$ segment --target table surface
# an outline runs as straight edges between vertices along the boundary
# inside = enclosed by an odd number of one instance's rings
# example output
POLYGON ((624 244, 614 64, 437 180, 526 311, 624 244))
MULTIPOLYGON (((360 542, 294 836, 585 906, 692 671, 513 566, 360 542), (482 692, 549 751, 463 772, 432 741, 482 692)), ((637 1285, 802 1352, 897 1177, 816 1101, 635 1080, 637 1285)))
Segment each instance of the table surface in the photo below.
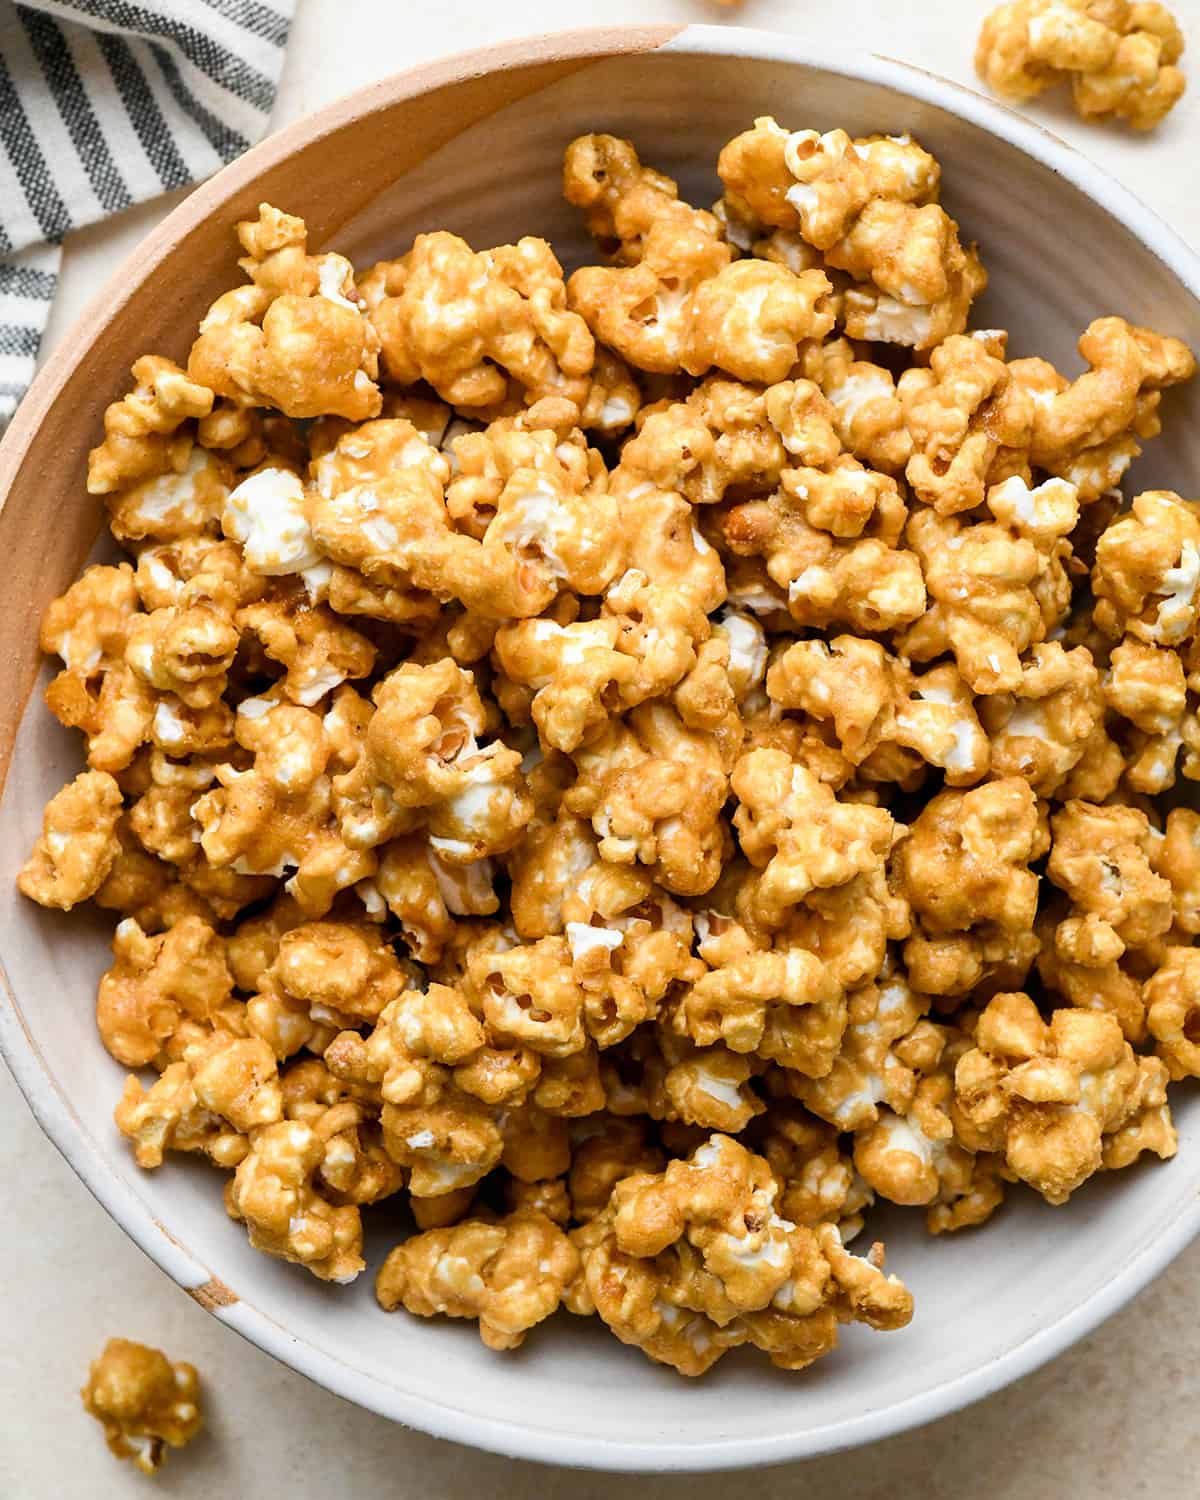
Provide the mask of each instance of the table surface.
MULTIPOLYGON (((149 1493, 146 1479, 106 1456, 98 1429, 81 1411, 77 1394, 89 1360, 113 1333, 157 1344, 199 1366, 208 1390, 209 1430, 158 1477, 158 1494, 180 1497, 287 1495, 288 1500, 375 1494, 455 1500, 491 1492, 508 1496, 704 1500, 727 1493, 729 1477, 609 1477, 509 1462, 407 1431, 344 1403, 247 1345, 178 1291, 109 1220, 40 1132, 8 1074, 0 1067, 0 1192, 12 1211, 0 1344, 0 1495, 12 1500, 109 1500, 149 1493)), ((928 1427, 849 1454, 763 1471, 752 1482, 761 1498, 833 1493, 841 1500, 942 1500, 968 1488, 973 1500, 1058 1500, 1067 1493, 1116 1500, 1147 1494, 1177 1500, 1194 1495, 1200 1448, 1192 1401, 1200 1352, 1200 1247, 1197 1243, 1145 1293, 1092 1337, 1013 1388, 928 1427)), ((281 125, 383 74, 451 51, 546 29, 547 8, 533 0, 443 0, 429 7, 416 0, 300 0, 275 115, 281 125)), ((557 0, 553 28, 648 21, 737 23, 798 32, 834 47, 865 45, 970 84, 972 49, 986 0, 928 0, 911 7, 884 0, 751 0, 732 13, 700 0, 557 0)), ((1187 150, 1200 140, 1200 80, 1153 140, 1080 124, 1064 109, 1041 102, 1031 111, 1126 182, 1193 244, 1200 242, 1200 199, 1179 189, 1196 174, 1187 150)), ((137 209, 70 239, 46 345, 50 349, 133 246, 181 195, 137 209)), ((1200 0, 1174 0, 1174 8, 1200 54, 1200 0)))

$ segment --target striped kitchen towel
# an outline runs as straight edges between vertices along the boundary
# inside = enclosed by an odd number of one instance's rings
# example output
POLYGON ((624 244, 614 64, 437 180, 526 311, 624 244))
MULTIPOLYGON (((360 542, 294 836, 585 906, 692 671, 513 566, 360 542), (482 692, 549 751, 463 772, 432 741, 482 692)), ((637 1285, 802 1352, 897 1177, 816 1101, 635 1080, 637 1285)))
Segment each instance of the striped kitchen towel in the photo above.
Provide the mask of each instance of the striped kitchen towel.
POLYGON ((39 344, 48 318, 64 234, 170 189, 198 181, 232 159, 265 133, 282 64, 294 0, 32 0, 22 4, 0 0, 0 432, 32 378, 39 344))

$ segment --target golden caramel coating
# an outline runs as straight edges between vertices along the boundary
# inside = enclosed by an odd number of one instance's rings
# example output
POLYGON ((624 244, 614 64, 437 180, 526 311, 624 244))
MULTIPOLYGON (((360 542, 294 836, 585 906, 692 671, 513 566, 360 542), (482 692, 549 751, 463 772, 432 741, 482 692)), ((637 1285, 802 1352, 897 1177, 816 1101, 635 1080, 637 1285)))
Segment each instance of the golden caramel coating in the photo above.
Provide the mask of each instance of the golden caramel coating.
POLYGON ((1162 427, 1157 413, 1162 390, 1194 376, 1196 363, 1185 344, 1112 316, 1095 320, 1078 340, 1079 352, 1090 368, 1072 382, 1042 358, 1015 360, 1007 367, 1016 386, 1027 391, 1033 402, 1032 463, 1076 486, 1081 504, 1091 504, 1119 484, 1130 464, 1141 451, 1138 440, 1156 436, 1162 427))
POLYGON ((241 405, 273 407, 296 419, 333 415, 358 422, 378 414, 381 399, 377 385, 379 339, 361 304, 350 263, 339 255, 308 255, 305 222, 263 203, 257 220, 238 223, 238 237, 247 256, 239 263, 251 282, 219 297, 204 317, 188 358, 188 378, 241 405))
POLYGON ((968 791, 945 791, 929 801, 896 850, 894 864, 901 887, 923 924, 931 933, 965 931, 981 923, 993 923, 1012 932, 1031 927, 1037 904, 1038 877, 1027 867, 1038 851, 1037 801, 1026 780, 1011 776, 968 791))
POLYGON ((97 999, 97 1026, 106 1048, 120 1063, 137 1068, 153 1061, 185 1021, 208 1022, 230 996, 232 985, 221 938, 200 917, 186 916, 159 936, 148 936, 131 917, 118 924, 113 941, 114 963, 101 979, 97 999))
POLYGON ((1200 586, 1200 521, 1196 504, 1167 491, 1149 491, 1134 497, 1129 513, 1116 518, 1098 540, 1091 584, 1096 597, 1095 623, 1113 639, 1128 634, 1147 643, 1178 647, 1196 634, 1200 607, 1196 589, 1200 586))
POLYGON ((961 1056, 955 1070, 955 1098, 963 1141, 975 1149, 1003 1153, 1008 1168, 1054 1204, 1061 1203, 1103 1164, 1104 1140, 1144 1111, 1165 1108, 1167 1071, 1161 1059, 1134 1056, 1114 1017, 1100 1012, 1074 1009, 1055 1011, 1049 1024, 1043 1021, 1031 1000, 1023 994, 1001 994, 993 998, 979 1019, 974 1047, 961 1056))
POLYGON ((363 276, 360 290, 381 343, 384 371, 389 382, 400 387, 426 381, 442 399, 459 408, 484 409, 503 403, 513 382, 530 404, 547 395, 562 395, 582 406, 596 350, 586 322, 568 308, 561 266, 546 241, 527 236, 516 244, 477 253, 460 237, 442 231, 417 236, 409 253, 399 261, 381 262, 363 276))
POLYGON ((359 1209, 352 1204, 336 1206, 316 1190, 312 1180, 323 1162, 329 1141, 344 1125, 332 1108, 313 1125, 297 1120, 285 1120, 260 1128, 226 1190, 226 1204, 231 1217, 246 1222, 251 1244, 264 1252, 301 1265, 323 1281, 351 1282, 365 1266, 361 1255, 362 1231, 359 1209))
POLYGON ((207 417, 213 406, 213 392, 193 379, 170 360, 146 354, 130 370, 136 383, 134 390, 106 409, 104 416, 105 440, 89 454, 87 486, 89 494, 109 495, 163 475, 178 474, 187 467, 192 445, 188 420, 207 417))
POLYGON ((729 784, 739 804, 733 820, 744 855, 760 871, 751 899, 755 916, 768 926, 781 926, 789 909, 815 889, 826 890, 881 869, 885 859, 904 830, 884 808, 838 802, 835 794, 802 765, 793 764, 783 751, 756 750, 743 757, 735 767, 729 784))
POLYGON ((991 771, 994 777, 1023 776, 1038 795, 1047 796, 1058 791, 1083 756, 1088 739, 1103 722, 1104 701, 1110 697, 1107 684, 1102 697, 1100 676, 1084 646, 1068 651, 1055 640, 1035 645, 1021 664, 1021 685, 1015 692, 989 695, 980 702, 980 717, 989 735, 991 771))
POLYGON ((609 1209, 574 1234, 583 1261, 583 1278, 570 1292, 567 1305, 575 1312, 597 1312, 619 1338, 686 1375, 701 1375, 732 1346, 753 1343, 784 1369, 800 1369, 835 1346, 839 1321, 863 1321, 882 1329, 902 1326, 911 1318, 912 1299, 899 1281, 881 1274, 882 1246, 865 1262, 845 1252, 836 1227, 824 1222, 814 1231, 782 1219, 773 1208, 779 1188, 766 1162, 725 1136, 715 1135, 684 1161, 672 1162, 662 1175, 638 1174, 617 1182, 609 1209))
POLYGON ((1070 82, 1075 108, 1084 119, 1123 118, 1136 130, 1154 129, 1177 103, 1185 88, 1184 76, 1176 64, 1183 50, 1183 36, 1167 7, 1156 2, 1131 4, 1129 0, 1012 0, 987 15, 977 46, 975 65, 980 78, 1000 96, 1024 102, 1060 82, 1070 82))
POLYGON ((1003 359, 1003 338, 953 335, 931 351, 929 367, 907 370, 896 386, 913 452, 904 472, 917 497, 945 516, 982 506, 989 487, 1015 475, 1029 481, 1028 450, 1033 439, 1034 403, 1029 393, 1013 381, 1003 359))
POLYGON ((856 346, 846 339, 828 341, 821 347, 819 382, 823 393, 833 406, 835 430, 844 448, 867 467, 891 474, 901 471, 913 453, 913 440, 907 427, 894 376, 883 367, 857 357, 856 346))
POLYGON ((1132 806, 1098 806, 1074 799, 1053 815, 1051 825, 1053 840, 1046 872, 1049 879, 1069 896, 1074 914, 1095 917, 1099 936, 1114 935, 1121 949, 1145 947, 1170 928, 1173 917, 1173 895, 1170 883, 1152 869, 1151 858, 1157 840, 1145 813, 1132 806))
POLYGON ((96 894, 109 874, 121 848, 116 831, 122 805, 121 791, 112 776, 98 770, 82 773, 50 800, 45 809, 41 834, 16 880, 21 893, 42 905, 66 910, 96 894))
POLYGON ((1200 978, 1200 955, 1195 948, 1178 946, 1167 948, 1164 961, 1147 980, 1144 993, 1149 1031, 1172 1079, 1200 1076, 1200 978))
POLYGON ((182 1448, 200 1432, 203 1424, 199 1380, 195 1367, 185 1362, 172 1363, 158 1350, 121 1338, 112 1338, 90 1366, 87 1381, 80 1394, 86 1411, 102 1424, 108 1449, 117 1459, 130 1459, 143 1474, 155 1475, 165 1460, 167 1447, 182 1448))
POLYGON ((878 1107, 882 1102, 899 1114, 910 1108, 917 1082, 914 1061, 933 1045, 936 1053, 940 1040, 921 1019, 930 1004, 927 996, 915 992, 902 974, 896 973, 855 990, 848 998, 847 1024, 841 1048, 832 1068, 819 1079, 786 1074, 787 1089, 816 1115, 842 1130, 859 1130, 879 1119, 878 1107))
POLYGON ((733 262, 716 217, 679 201, 675 182, 642 166, 630 142, 607 136, 580 137, 567 148, 563 181, 569 200, 587 209, 589 226, 603 241, 617 239, 619 265, 582 267, 568 281, 568 298, 596 336, 636 368, 666 374, 683 371, 698 377, 716 365, 741 380, 767 383, 782 380, 797 361, 800 345, 809 338, 822 338, 833 327, 833 316, 824 305, 831 288, 822 271, 794 272, 779 263, 751 260, 733 262))
POLYGON ((148 1092, 134 1075, 129 1076, 114 1115, 118 1129, 133 1142, 135 1161, 146 1170, 161 1165, 167 1150, 204 1152, 217 1166, 233 1168, 245 1157, 249 1144, 247 1137, 256 1128, 277 1122, 283 1115, 283 1100, 274 1053, 264 1041, 254 1037, 240 1037, 220 1029, 184 1048, 184 1058, 168 1065, 148 1092))
POLYGON ((801 948, 766 951, 757 948, 744 929, 718 916, 706 917, 699 952, 710 968, 678 1000, 672 1025, 702 1047, 720 1042, 736 1053, 754 1053, 789 1069, 815 1077, 828 1073, 837 1055, 846 1021, 845 994, 834 973, 815 955, 801 948))
POLYGON ((986 275, 974 250, 962 248, 955 223, 936 202, 938 171, 933 159, 908 137, 852 140, 843 130, 787 132, 768 116, 724 147, 718 164, 731 217, 797 230, 805 242, 820 252, 829 266, 849 274, 856 284, 844 296, 845 328, 850 337, 928 349, 964 329, 971 302, 986 286, 986 275))
POLYGON ((822 1223, 834 1222, 844 1242, 853 1238, 863 1228, 863 1212, 874 1200, 874 1193, 857 1172, 851 1157, 841 1149, 838 1131, 799 1106, 785 1101, 774 1101, 758 1124, 758 1149, 768 1162, 780 1186, 779 1210, 783 1218, 812 1229, 822 1223))
POLYGON ((925 508, 912 514, 905 535, 921 562, 932 605, 900 639, 904 653, 921 662, 952 651, 962 676, 974 693, 1015 692, 1021 683, 1021 652, 1043 640, 1065 615, 1071 595, 1065 564, 1071 553, 1066 537, 1078 519, 1075 489, 1062 481, 1049 481, 1031 491, 1018 476, 988 491, 988 506, 996 520, 967 523, 925 508))
POLYGON ((558 1226, 542 1212, 523 1208, 496 1223, 472 1220, 418 1234, 391 1251, 376 1278, 376 1293, 381 1306, 389 1312, 400 1306, 423 1318, 440 1315, 478 1319, 481 1340, 491 1349, 506 1350, 520 1346, 528 1330, 557 1310, 565 1288, 579 1271, 579 1254, 558 1226))

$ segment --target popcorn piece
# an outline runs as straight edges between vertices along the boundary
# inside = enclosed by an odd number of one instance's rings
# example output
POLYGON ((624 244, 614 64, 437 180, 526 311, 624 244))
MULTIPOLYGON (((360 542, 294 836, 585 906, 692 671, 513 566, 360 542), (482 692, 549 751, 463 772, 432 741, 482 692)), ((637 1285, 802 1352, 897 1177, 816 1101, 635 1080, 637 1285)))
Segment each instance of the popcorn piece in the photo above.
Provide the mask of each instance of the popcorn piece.
POLYGON ((758 918, 771 927, 782 924, 790 907, 804 899, 810 891, 843 885, 857 876, 879 869, 903 830, 885 809, 839 803, 832 791, 781 751, 757 750, 739 760, 731 778, 731 787, 740 804, 733 818, 744 854, 762 873, 754 888, 753 905, 758 918))
POLYGON ((811 1228, 830 1222, 835 1224, 844 1242, 853 1238, 863 1227, 862 1211, 874 1201, 874 1194, 855 1169, 852 1158, 840 1149, 838 1131, 796 1105, 776 1100, 762 1119, 760 1150, 780 1184, 779 1210, 784 1219, 811 1228))
POLYGON ((1092 915, 1117 938, 1123 947, 1142 948, 1169 929, 1173 915, 1172 886, 1151 868, 1154 834, 1144 812, 1137 808, 1117 806, 1099 807, 1074 799, 1051 818, 1052 841, 1046 876, 1069 896, 1074 911, 1092 915))
POLYGON ((107 495, 186 468, 192 446, 191 431, 184 426, 190 419, 207 417, 213 405, 213 392, 194 380, 170 360, 146 354, 131 367, 136 387, 118 402, 107 407, 104 416, 105 440, 88 455, 88 493, 107 495))
POLYGON ((638 432, 622 447, 617 487, 631 488, 642 482, 683 494, 694 505, 719 502, 730 489, 768 492, 776 483, 786 459, 784 445, 768 413, 767 392, 716 376, 709 376, 693 389, 686 401, 645 409, 639 416, 638 432))
POLYGON ((121 541, 172 541, 210 534, 216 530, 228 496, 229 472, 225 465, 199 447, 193 447, 178 471, 173 469, 133 484, 106 496, 112 533, 121 541))
POLYGON ((883 1278, 876 1262, 861 1261, 845 1252, 835 1228, 825 1223, 814 1233, 780 1218, 773 1208, 778 1189, 767 1164, 727 1137, 716 1135, 686 1162, 672 1162, 662 1176, 636 1175, 617 1183, 609 1212, 576 1233, 583 1260, 583 1285, 573 1290, 569 1304, 578 1311, 595 1309, 618 1337, 685 1374, 700 1375, 730 1348, 746 1341, 758 1345, 782 1368, 802 1368, 835 1345, 837 1321, 866 1321, 879 1328, 902 1326, 911 1317, 911 1298, 898 1280, 883 1278))
POLYGON ((687 730, 671 710, 660 704, 647 704, 633 710, 624 721, 575 754, 581 775, 564 800, 568 810, 592 819, 602 860, 625 864, 640 863, 650 868, 656 881, 669 891, 690 896, 711 888, 719 873, 727 836, 719 817, 729 789, 722 756, 714 737, 687 730))
POLYGON ((955 223, 936 202, 937 171, 932 159, 910 140, 870 139, 855 142, 842 130, 786 132, 768 116, 723 148, 718 166, 732 212, 784 228, 797 228, 805 241, 823 254, 827 265, 849 273, 856 283, 843 302, 848 336, 928 349, 964 329, 971 302, 987 283, 975 250, 963 250, 955 223))
POLYGON ((152 1062, 186 1019, 204 1023, 229 999, 232 987, 220 937, 199 917, 185 917, 165 933, 151 938, 130 918, 119 923, 113 941, 114 964, 102 977, 97 998, 97 1025, 103 1042, 113 1057, 128 1067, 140 1067, 152 1062))
POLYGON ((1114 640, 1126 633, 1149 644, 1179 647, 1196 633, 1200 603, 1196 597, 1200 581, 1200 522, 1195 505, 1168 491, 1148 491, 1134 498, 1130 512, 1117 518, 1098 539, 1091 585, 1096 596, 1095 623, 1114 640))
POLYGON ((1071 545, 1064 539, 1076 522, 1077 510, 1073 488, 1065 484, 1055 491, 1050 507, 1044 507, 1018 478, 989 490, 988 503, 996 521, 967 524, 922 508, 910 518, 905 537, 921 560, 932 606, 900 639, 901 650, 918 661, 930 660, 948 650, 953 651, 960 673, 974 693, 1016 692, 1021 682, 1021 653, 1046 638, 1067 611, 1071 588, 1065 569, 1071 545))
POLYGON ((596 355, 593 339, 583 318, 568 308, 561 267, 546 241, 527 236, 516 243, 477 253, 460 237, 442 231, 417 236, 410 253, 398 261, 379 263, 363 277, 360 289, 381 342, 385 372, 391 383, 406 386, 425 381, 446 401, 459 408, 486 409, 504 401, 512 381, 530 405, 544 396, 562 395, 582 406, 596 355))
POLYGON ((498 630, 494 649, 499 666, 512 679, 536 690, 531 710, 544 746, 570 753, 592 732, 603 724, 620 701, 622 687, 633 680, 637 669, 634 659, 615 649, 622 628, 614 617, 561 625, 546 619, 516 622, 498 630))
POLYGON ((285 875, 294 870, 287 887, 311 917, 326 913, 338 892, 375 873, 373 856, 347 846, 332 820, 332 792, 325 770, 331 752, 320 717, 311 711, 270 699, 251 699, 240 704, 236 727, 237 742, 255 756, 252 768, 239 771, 232 762, 216 767, 217 786, 194 802, 191 812, 200 829, 200 847, 213 867, 231 866, 236 873, 285 875))
POLYGON ((231 1217, 246 1222, 251 1245, 265 1253, 302 1265, 321 1280, 349 1283, 363 1270, 361 1217, 357 1205, 338 1206, 317 1192, 312 1180, 324 1160, 329 1141, 344 1125, 344 1115, 332 1108, 314 1125, 290 1119, 263 1127, 256 1134, 226 1191, 226 1204, 231 1217))
POLYGON ((1023 776, 1036 793, 1043 796, 1055 794, 1081 759, 1090 736, 1103 724, 1103 700, 1100 690, 1100 677, 1086 648, 1065 651, 1060 643, 1051 641, 1035 646, 1021 667, 1022 683, 1015 694, 996 694, 982 699, 980 714, 991 740, 991 767, 994 776, 1023 776))
POLYGON ((867 467, 892 475, 904 469, 912 453, 913 443, 907 427, 894 376, 883 367, 857 357, 857 347, 845 338, 826 342, 821 349, 819 383, 834 412, 834 425, 843 448, 867 467))
POLYGON ((581 137, 568 148, 563 179, 569 200, 589 209, 589 222, 621 239, 623 266, 581 268, 568 281, 568 299, 599 339, 637 368, 668 374, 681 371, 700 376, 716 364, 739 379, 769 383, 783 379, 796 361, 803 340, 822 337, 832 328, 833 316, 822 306, 831 286, 821 271, 792 272, 780 264, 752 261, 730 262, 730 249, 719 240, 720 226, 712 215, 679 202, 674 182, 642 167, 631 143, 611 137, 581 137))
POLYGON ((845 1001, 842 987, 819 958, 803 949, 756 951, 742 930, 734 928, 714 937, 710 920, 708 939, 701 944, 702 957, 713 967, 680 998, 673 1024, 703 1047, 720 1041, 737 1053, 753 1053, 810 1076, 821 1076, 833 1065, 845 1025, 845 1001))
POLYGON ((368 676, 375 667, 376 649, 367 638, 341 621, 333 612, 322 606, 294 596, 260 601, 238 611, 237 626, 258 638, 267 657, 286 668, 281 689, 292 701, 312 708, 346 680, 368 676))
POLYGON ((268 1045, 258 1038, 240 1038, 218 1029, 209 1038, 186 1048, 183 1059, 167 1066, 149 1091, 133 1075, 128 1077, 114 1116, 118 1129, 134 1143, 135 1160, 144 1170, 158 1167, 168 1150, 204 1152, 218 1167, 235 1168, 250 1148, 246 1136, 257 1128, 282 1119, 283 1101, 274 1054, 268 1045))
POLYGON ((1060 1204, 1103 1164, 1104 1139, 1147 1108, 1158 1109, 1165 1104, 1166 1067, 1158 1058, 1137 1058, 1122 1037, 1117 1020, 1103 1013, 1071 1009, 1055 1011, 1049 1024, 1042 1020, 1031 1000, 1023 994, 996 995, 979 1019, 975 1048, 961 1056, 955 1074, 956 1099, 966 1145, 1004 1153, 1007 1168, 1053 1203, 1060 1204))
POLYGON ((57 718, 67 726, 82 730, 88 741, 88 763, 98 771, 118 772, 128 766, 139 746, 146 740, 155 711, 154 696, 125 663, 124 654, 129 632, 138 615, 138 598, 132 571, 126 563, 117 567, 95 566, 88 568, 66 593, 49 604, 41 626, 40 643, 44 651, 58 653, 65 665, 46 690, 46 702, 57 718))
POLYGON ((86 1411, 101 1423, 109 1450, 117 1459, 130 1459, 143 1474, 154 1475, 166 1458, 166 1447, 181 1449, 199 1433, 203 1424, 198 1374, 193 1366, 184 1362, 172 1363, 160 1351, 125 1339, 110 1338, 100 1356, 90 1364, 88 1379, 80 1394, 86 1411))
POLYGON ((905 959, 916 983, 936 994, 966 994, 998 969, 1007 976, 1015 968, 1019 983, 1040 946, 1031 932, 1038 896, 1038 877, 1028 866, 1046 847, 1040 843, 1037 804, 1027 781, 1011 776, 967 791, 945 791, 929 801, 897 848, 893 861, 894 877, 917 918, 917 928, 905 949, 905 959))
POLYGON ((96 894, 110 872, 121 848, 115 832, 122 808, 121 790, 111 776, 100 771, 83 772, 51 799, 44 812, 42 833, 16 880, 21 893, 45 906, 66 910, 96 894))
POLYGON ((481 1340, 491 1349, 502 1350, 518 1348, 529 1330, 556 1310, 566 1287, 579 1270, 579 1255, 566 1236, 543 1212, 521 1209, 496 1223, 474 1220, 416 1235, 390 1252, 376 1279, 376 1294, 386 1312, 400 1306, 420 1317, 440 1315, 477 1319, 481 1340))
POLYGON ((1012 379, 1002 357, 1003 341, 955 334, 931 351, 929 367, 907 370, 896 387, 914 452, 905 469, 906 477, 918 498, 944 516, 979 508, 989 487, 1010 477, 1031 478, 1026 455, 1033 439, 1034 403, 1029 393, 1012 379))
POLYGON ((1172 1079, 1200 1076, 1200 1044, 1197 1040, 1200 1017, 1200 951, 1193 947, 1173 946, 1166 949, 1164 960, 1147 981, 1144 993, 1149 1031, 1172 1079))
POLYGON ((1135 130, 1150 130, 1162 121, 1185 91, 1184 76, 1175 65, 1183 50, 1183 38, 1170 12, 1159 3, 1131 3, 1125 0, 1018 0, 999 6, 985 20, 976 51, 976 72, 997 94, 1020 101, 1034 97, 1060 81, 1070 81, 1076 110, 1086 120, 1111 116, 1128 120, 1135 130))
POLYGON ((1119 484, 1130 463, 1141 450, 1137 440, 1156 436, 1162 427, 1157 414, 1162 390, 1192 377, 1196 361, 1184 343, 1114 317, 1096 319, 1079 339, 1078 350, 1090 368, 1072 383, 1042 359, 1012 361, 1008 371, 1018 387, 1027 391, 1033 402, 1033 439, 1030 452, 1032 463, 1075 484, 1085 505, 1119 484))
POLYGON ((350 847, 364 850, 426 825, 434 841, 430 846, 445 860, 465 865, 512 847, 533 812, 520 771, 521 755, 497 740, 481 747, 475 737, 484 730, 483 708, 471 674, 445 659, 429 666, 408 663, 394 670, 373 692, 377 710, 367 725, 362 754, 355 767, 335 780, 334 795, 342 833, 350 847))
POLYGON ((400 924, 413 958, 422 963, 436 962, 455 929, 455 918, 471 915, 489 915, 497 911, 500 901, 494 890, 495 871, 492 861, 484 858, 469 864, 449 863, 426 840, 416 835, 393 840, 383 847, 375 885, 379 896, 400 924))
POLYGON ((848 1022, 842 1045, 830 1071, 816 1079, 790 1074, 785 1077, 789 1091, 815 1114, 841 1130, 857 1131, 878 1121, 881 1102, 899 1114, 908 1113, 918 1083, 914 1063, 904 1058, 923 1058, 933 1042, 935 1057, 940 1053, 940 1040, 921 1019, 929 1005, 929 998, 914 991, 902 974, 895 974, 859 988, 848 997, 848 1022))
POLYGON ((377 377, 379 339, 357 296, 351 264, 339 255, 309 256, 305 222, 263 203, 257 220, 240 222, 236 232, 247 257, 240 262, 252 283, 221 295, 205 315, 188 359, 188 377, 241 405, 275 407, 291 418, 308 418, 331 414, 357 422, 377 415, 381 406, 377 377))
POLYGON ((603 1116, 587 1121, 584 1127, 589 1133, 574 1145, 568 1183, 572 1218, 581 1223, 588 1223, 602 1213, 607 1206, 615 1184, 623 1178, 638 1173, 657 1173, 662 1171, 665 1161, 663 1154, 649 1142, 645 1124, 640 1119, 603 1116))
POLYGON ((917 1082, 910 1106, 903 1114, 881 1107, 876 1122, 855 1134, 854 1163, 868 1185, 888 1201, 929 1206, 926 1218, 931 1234, 976 1226, 988 1218, 1004 1199, 998 1158, 985 1154, 977 1157, 954 1139, 954 1070, 957 1059, 971 1047, 966 1037, 955 1037, 943 1028, 930 1028, 929 1047, 922 1049, 914 1042, 907 1044, 912 1055, 928 1050, 917 1066, 926 1075, 917 1082))
POLYGON ((890 630, 920 618, 927 602, 918 556, 899 545, 907 511, 892 479, 863 469, 844 456, 828 471, 804 468, 785 471, 783 489, 768 499, 737 504, 717 519, 723 544, 738 556, 764 558, 769 579, 786 593, 786 606, 796 623, 822 626, 843 621, 862 633, 890 630))

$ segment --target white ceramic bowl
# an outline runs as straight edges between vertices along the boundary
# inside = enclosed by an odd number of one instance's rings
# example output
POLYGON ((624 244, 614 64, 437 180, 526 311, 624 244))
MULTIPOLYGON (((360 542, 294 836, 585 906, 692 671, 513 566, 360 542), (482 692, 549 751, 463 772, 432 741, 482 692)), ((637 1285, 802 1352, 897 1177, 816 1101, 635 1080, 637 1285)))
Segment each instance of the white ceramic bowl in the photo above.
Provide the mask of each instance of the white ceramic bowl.
MULTIPOLYGON (((19 728, 0 817, 0 942, 7 990, 0 1004, 0 1043, 37 1117, 97 1199, 163 1269, 232 1329, 345 1398, 428 1432, 507 1454, 605 1469, 715 1469, 781 1461, 866 1442, 929 1420, 996 1390, 1066 1348, 1143 1287, 1200 1228, 1200 1107, 1182 1098, 1178 1158, 1087 1187, 1067 1208, 1049 1209, 1022 1191, 985 1231, 932 1242, 916 1212, 877 1214, 871 1224, 917 1297, 913 1325, 893 1335, 850 1329, 837 1353, 803 1376, 785 1376, 742 1351, 693 1384, 647 1362, 601 1329, 561 1315, 514 1356, 485 1351, 471 1326, 384 1315, 374 1303, 370 1271, 350 1289, 324 1287, 302 1271, 255 1253, 223 1212, 218 1181, 206 1167, 177 1161, 152 1174, 139 1173, 110 1119, 122 1072, 102 1051, 92 1023, 93 983, 106 964, 107 922, 77 913, 69 922, 19 901, 11 879, 37 831, 43 800, 78 768, 79 750, 34 697, 19 728)), ((332 194, 353 208, 323 222, 360 265, 404 245, 415 231, 445 225, 484 245, 527 232, 547 234, 569 262, 585 250, 576 216, 559 198, 559 152, 575 133, 598 128, 632 136, 650 161, 677 175, 694 202, 714 199, 717 149, 756 115, 771 112, 790 125, 914 133, 943 162, 947 204, 982 247, 993 281, 976 322, 1011 329, 1015 353, 1041 353, 1074 370, 1074 339, 1092 317, 1113 311, 1200 343, 1200 264, 1134 197, 1053 137, 1000 106, 920 70, 871 56, 814 56, 798 38, 696 26, 577 34, 506 46, 386 81, 263 144, 176 210, 105 293, 41 378, 0 451, 0 496, 28 484, 47 430, 83 453, 96 436, 99 403, 122 384, 121 367, 144 348, 133 322, 180 354, 216 279, 235 280, 231 235, 225 263, 188 281, 176 273, 216 218, 222 235, 262 191, 287 192, 282 205, 303 215, 332 194), (417 157, 438 148, 393 181, 385 161, 417 157)), ((1168 430, 1133 473, 1136 485, 1170 484, 1194 494, 1200 465, 1200 390, 1168 401, 1168 430)), ((5 603, 29 616, 19 650, 0 651, 0 675, 16 693, 33 658, 37 596, 79 565, 75 555, 5 603)), ((85 538, 97 515, 78 488, 57 521, 85 538)), ((392 1240, 387 1206, 368 1216, 373 1267, 392 1240)), ((25 556, 0 525, 9 570, 25 556)))

